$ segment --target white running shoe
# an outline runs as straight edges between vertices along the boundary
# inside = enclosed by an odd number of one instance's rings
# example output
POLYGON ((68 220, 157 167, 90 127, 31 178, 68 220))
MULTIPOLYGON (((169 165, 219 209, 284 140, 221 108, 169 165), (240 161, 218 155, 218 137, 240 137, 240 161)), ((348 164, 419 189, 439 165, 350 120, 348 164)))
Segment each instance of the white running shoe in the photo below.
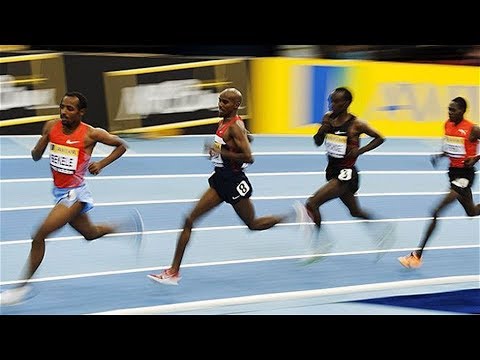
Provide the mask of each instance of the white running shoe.
POLYGON ((144 225, 143 220, 139 211, 135 208, 134 207, 131 211, 131 217, 133 218, 135 235, 134 236, 134 245, 138 255, 141 249, 142 242, 144 229, 144 225))
POLYGON ((296 201, 293 206, 296 214, 296 223, 298 223, 302 229, 306 245, 308 255, 312 255, 302 261, 305 265, 326 259, 323 255, 331 251, 334 244, 323 227, 320 231, 308 213, 306 206, 298 201, 296 201))
POLYGON ((368 223, 366 223, 372 241, 377 249, 376 261, 378 262, 388 251, 388 250, 392 249, 396 241, 396 234, 395 232, 396 228, 395 224, 391 223, 381 223, 377 222, 373 223, 368 223))
POLYGON ((304 265, 307 265, 328 259, 325 255, 331 251, 335 244, 325 226, 322 226, 321 230, 315 227, 310 236, 306 238, 307 252, 310 256, 302 261, 304 265))
POLYGON ((314 230, 315 225, 314 225, 313 221, 309 215, 307 210, 304 204, 303 204, 298 201, 296 201, 293 205, 296 215, 296 221, 300 226, 304 235, 307 239, 310 239, 314 230))
POLYGON ((21 303, 28 299, 27 295, 31 292, 31 286, 27 285, 22 286, 6 290, 0 293, 0 305, 5 306, 16 305, 21 303))
POLYGON ((177 285, 181 278, 178 272, 176 273, 172 273, 170 269, 165 269, 167 270, 163 270, 160 274, 151 274, 147 275, 148 278, 156 282, 166 285, 177 285))
POLYGON ((388 223, 381 236, 378 240, 377 242, 377 246, 378 250, 382 250, 382 251, 377 254, 376 262, 377 261, 378 261, 388 252, 383 250, 388 250, 392 249, 396 241, 396 231, 395 233, 396 228, 395 224, 388 223))

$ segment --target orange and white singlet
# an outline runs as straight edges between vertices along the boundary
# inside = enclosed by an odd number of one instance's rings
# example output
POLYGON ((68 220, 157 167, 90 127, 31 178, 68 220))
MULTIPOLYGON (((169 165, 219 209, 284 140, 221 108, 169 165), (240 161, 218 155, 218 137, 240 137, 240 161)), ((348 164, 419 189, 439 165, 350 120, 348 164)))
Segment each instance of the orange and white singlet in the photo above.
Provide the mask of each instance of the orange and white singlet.
POLYGON ((464 160, 477 154, 477 141, 473 142, 469 141, 470 134, 473 127, 473 123, 463 118, 457 125, 453 121, 447 120, 445 123, 445 134, 443 144, 443 150, 448 156, 450 160, 450 167, 463 168, 464 166, 464 160))
POLYGON ((84 178, 91 156, 85 152, 84 141, 89 126, 81 121, 79 125, 72 134, 63 134, 62 122, 58 121, 51 130, 49 135, 50 147, 50 166, 52 173, 55 186, 61 188, 69 188, 81 186, 84 182, 84 178))

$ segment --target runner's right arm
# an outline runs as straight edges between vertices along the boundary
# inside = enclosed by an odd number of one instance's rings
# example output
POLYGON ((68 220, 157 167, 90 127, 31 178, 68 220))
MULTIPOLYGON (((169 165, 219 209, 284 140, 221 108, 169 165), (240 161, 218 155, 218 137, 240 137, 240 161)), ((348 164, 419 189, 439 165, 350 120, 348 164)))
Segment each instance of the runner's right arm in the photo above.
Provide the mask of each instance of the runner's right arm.
POLYGON ((40 138, 37 142, 33 149, 31 151, 32 160, 37 161, 41 159, 44 153, 49 142, 49 134, 52 127, 57 120, 49 120, 51 121, 46 122, 42 130, 42 134, 40 138))

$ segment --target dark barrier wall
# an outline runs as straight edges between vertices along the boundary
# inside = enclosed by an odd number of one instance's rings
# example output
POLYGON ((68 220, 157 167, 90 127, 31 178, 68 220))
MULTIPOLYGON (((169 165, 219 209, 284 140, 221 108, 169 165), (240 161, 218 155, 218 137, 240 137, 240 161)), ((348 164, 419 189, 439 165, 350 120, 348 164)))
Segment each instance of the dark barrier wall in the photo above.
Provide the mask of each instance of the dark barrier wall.
POLYGON ((212 132, 207 125, 218 125, 218 96, 221 91, 232 86, 238 88, 242 93, 244 98, 239 113, 244 119, 248 120, 249 100, 249 81, 248 68, 249 64, 247 60, 231 58, 186 63, 108 72, 104 72, 104 80, 109 122, 108 126, 109 130, 125 135, 144 134, 147 130, 151 133, 155 132, 174 131, 185 134, 212 132))
POLYGON ((40 56, 41 60, 35 57, 30 60, 14 62, 6 60, 11 56, 29 56, 28 51, 20 54, 0 53, 0 76, 2 76, 2 86, 1 93, 3 106, 0 110, 0 135, 21 135, 40 134, 44 123, 58 115, 58 105, 65 91, 80 91, 88 98, 88 110, 85 121, 93 126, 108 129, 108 121, 103 76, 104 72, 186 63, 207 60, 203 58, 193 57, 189 58, 174 56, 111 54, 100 54, 58 53, 53 56, 36 54, 32 56, 40 56), (20 103, 7 106, 6 100, 20 103), (28 94, 29 102, 23 100, 28 94), (6 89, 7 85, 11 85, 11 89, 6 89), (22 92, 17 91, 21 86, 22 92))
POLYGON ((70 54, 66 53, 65 58, 66 80, 68 85, 68 89, 82 92, 87 96, 89 107, 86 121, 93 126, 109 129, 106 108, 106 104, 103 73, 105 72, 149 67, 198 61, 200 60, 196 58, 166 57, 159 57, 125 56, 116 55, 112 56, 103 55, 79 54, 70 54))
POLYGON ((62 53, 11 54, 0 53, 0 134, 26 134, 39 133, 45 121, 53 119, 58 113, 59 94, 64 94, 66 87, 62 53))

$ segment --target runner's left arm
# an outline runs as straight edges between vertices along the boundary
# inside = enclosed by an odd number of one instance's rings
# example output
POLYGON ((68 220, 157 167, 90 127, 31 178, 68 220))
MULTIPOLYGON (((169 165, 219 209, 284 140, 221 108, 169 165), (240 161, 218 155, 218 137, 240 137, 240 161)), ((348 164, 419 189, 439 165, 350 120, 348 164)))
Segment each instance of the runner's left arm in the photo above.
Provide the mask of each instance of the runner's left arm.
POLYGON ((97 162, 93 162, 89 165, 88 169, 90 173, 94 175, 98 175, 102 169, 110 164, 122 156, 126 151, 128 147, 127 143, 124 140, 117 136, 112 134, 101 128, 94 128, 89 135, 91 139, 97 142, 107 145, 115 147, 115 148, 108 156, 97 162))

